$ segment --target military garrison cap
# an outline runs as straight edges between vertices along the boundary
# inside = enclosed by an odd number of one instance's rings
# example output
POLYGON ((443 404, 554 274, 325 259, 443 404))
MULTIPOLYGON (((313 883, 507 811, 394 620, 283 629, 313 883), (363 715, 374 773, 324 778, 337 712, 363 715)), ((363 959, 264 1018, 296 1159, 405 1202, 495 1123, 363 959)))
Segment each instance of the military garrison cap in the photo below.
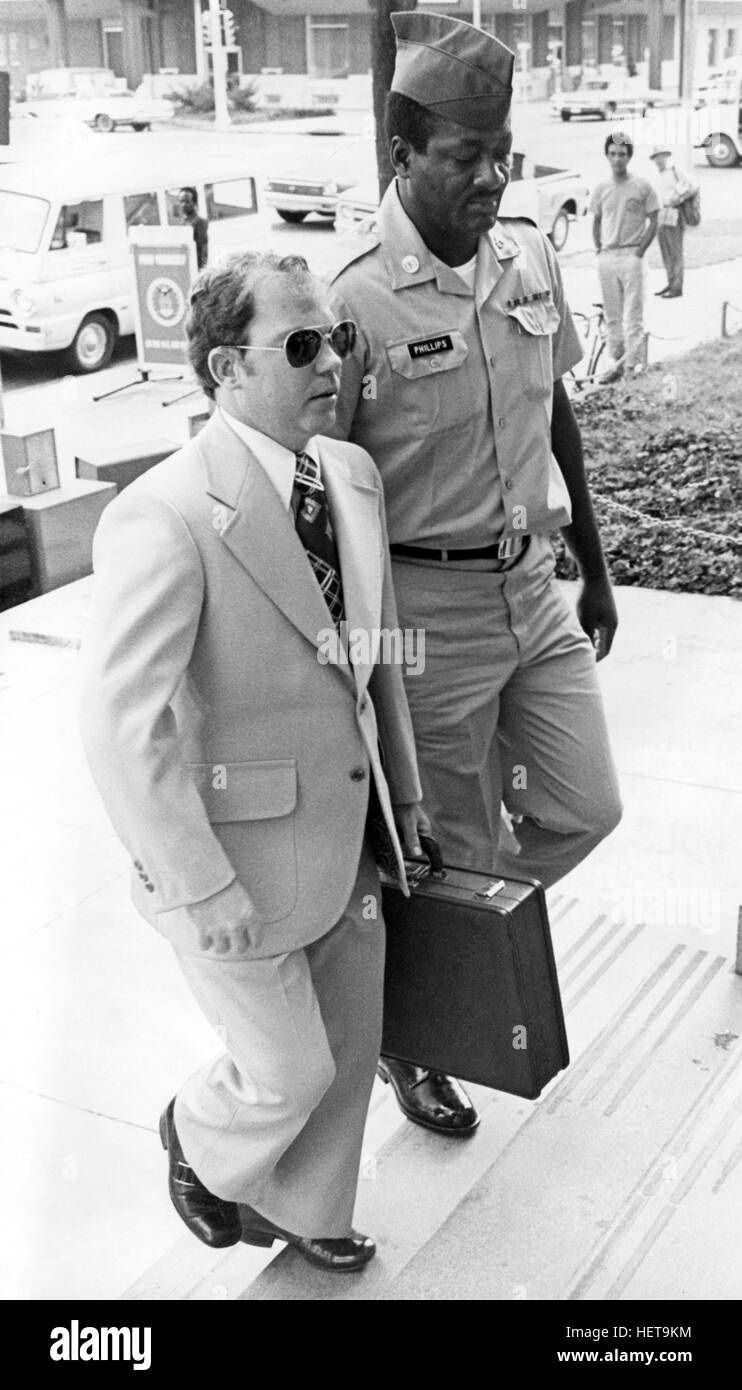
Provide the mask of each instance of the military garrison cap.
POLYGON ((472 25, 456 19, 423 11, 393 12, 391 16, 397 42, 397 56, 391 90, 406 96, 432 112, 470 128, 486 130, 503 123, 510 111, 514 54, 501 42, 472 25))

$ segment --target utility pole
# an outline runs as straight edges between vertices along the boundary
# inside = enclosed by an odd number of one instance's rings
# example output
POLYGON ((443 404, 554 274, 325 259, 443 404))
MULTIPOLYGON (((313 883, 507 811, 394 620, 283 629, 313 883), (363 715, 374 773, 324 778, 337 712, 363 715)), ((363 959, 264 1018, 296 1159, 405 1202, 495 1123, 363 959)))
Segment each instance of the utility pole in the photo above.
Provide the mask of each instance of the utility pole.
POLYGON ((215 128, 225 128, 231 125, 227 96, 227 60, 223 43, 221 13, 219 0, 209 0, 211 27, 212 70, 215 102, 215 128))
POLYGON ((681 54, 681 72, 680 95, 682 101, 690 103, 692 99, 695 82, 695 56, 698 28, 698 0, 684 0, 681 10, 682 24, 680 36, 681 54))
POLYGON ((372 50, 372 89, 375 124, 375 140, 379 189, 381 198, 394 175, 387 148, 384 130, 384 112, 386 97, 390 89, 396 58, 396 44, 390 16, 392 12, 415 9, 416 0, 369 0, 372 10, 371 44, 372 50))
POLYGON ((472 0, 472 25, 481 29, 481 0, 472 0))

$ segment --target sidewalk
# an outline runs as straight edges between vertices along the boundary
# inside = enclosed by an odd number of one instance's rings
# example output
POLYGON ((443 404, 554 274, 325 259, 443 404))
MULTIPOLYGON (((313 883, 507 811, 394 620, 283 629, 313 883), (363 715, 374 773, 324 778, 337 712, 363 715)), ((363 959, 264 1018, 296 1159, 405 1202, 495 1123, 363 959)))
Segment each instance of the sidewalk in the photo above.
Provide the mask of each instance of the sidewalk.
MULTIPOLYGON (((742 332, 742 256, 694 269, 685 269, 683 298, 669 301, 654 296, 668 282, 661 266, 648 265, 645 328, 649 335, 649 365, 689 352, 695 344, 719 338, 721 334, 722 306, 725 300, 735 307, 728 312, 728 333, 742 332)), ((571 308, 589 314, 595 302, 603 299, 595 264, 572 266, 567 255, 561 263, 567 298, 571 308)), ((577 260, 584 261, 584 253, 578 253, 577 260)))
POLYGON ((742 834, 742 714, 733 693, 742 681, 742 606, 729 600, 619 589, 621 628, 612 656, 600 669, 627 810, 619 830, 549 897, 573 1063, 534 1104, 475 1088, 484 1122, 472 1143, 444 1142, 409 1125, 377 1084, 369 1120, 357 1220, 379 1237, 381 1255, 359 1280, 336 1280, 309 1270, 293 1252, 206 1250, 186 1234, 169 1205, 156 1126, 160 1108, 187 1075, 219 1046, 188 994, 167 944, 141 922, 128 901, 128 858, 113 834, 84 764, 77 728, 78 644, 86 635, 89 579, 0 615, 0 758, 4 772, 0 1035, 0 1110, 6 1134, 23 1135, 24 1143, 3 1146, 3 1190, 12 1193, 0 1264, 0 1295, 6 1298, 355 1299, 736 1297, 742 1285, 742 1109, 739 1093, 742 982, 733 972, 742 834), (9 641, 13 630, 44 640, 9 641))

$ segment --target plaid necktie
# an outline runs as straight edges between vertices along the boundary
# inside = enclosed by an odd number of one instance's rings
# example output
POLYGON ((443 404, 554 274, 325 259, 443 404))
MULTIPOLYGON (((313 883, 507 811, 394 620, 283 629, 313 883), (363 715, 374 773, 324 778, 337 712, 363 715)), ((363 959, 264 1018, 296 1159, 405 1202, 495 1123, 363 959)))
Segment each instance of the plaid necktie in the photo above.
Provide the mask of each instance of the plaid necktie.
POLYGON ((338 554, 318 463, 306 453, 298 453, 296 457, 296 469, 291 501, 291 507, 295 518, 297 534, 303 545, 333 621, 337 625, 344 619, 344 607, 338 554))

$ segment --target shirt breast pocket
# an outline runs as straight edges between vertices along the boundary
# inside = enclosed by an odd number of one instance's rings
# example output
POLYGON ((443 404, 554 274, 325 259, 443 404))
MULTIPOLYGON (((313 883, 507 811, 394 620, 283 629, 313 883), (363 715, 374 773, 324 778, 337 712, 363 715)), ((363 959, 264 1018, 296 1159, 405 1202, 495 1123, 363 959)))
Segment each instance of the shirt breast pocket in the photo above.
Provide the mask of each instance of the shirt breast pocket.
POLYGON ((541 400, 552 392, 553 384, 552 343, 554 334, 560 323, 560 314, 550 297, 514 305, 507 310, 515 340, 523 392, 527 399, 534 401, 541 400))
POLYGON ((423 434, 459 426, 471 417, 474 405, 468 345, 461 330, 434 331, 425 338, 399 340, 385 344, 390 373, 395 411, 408 428, 423 434))

